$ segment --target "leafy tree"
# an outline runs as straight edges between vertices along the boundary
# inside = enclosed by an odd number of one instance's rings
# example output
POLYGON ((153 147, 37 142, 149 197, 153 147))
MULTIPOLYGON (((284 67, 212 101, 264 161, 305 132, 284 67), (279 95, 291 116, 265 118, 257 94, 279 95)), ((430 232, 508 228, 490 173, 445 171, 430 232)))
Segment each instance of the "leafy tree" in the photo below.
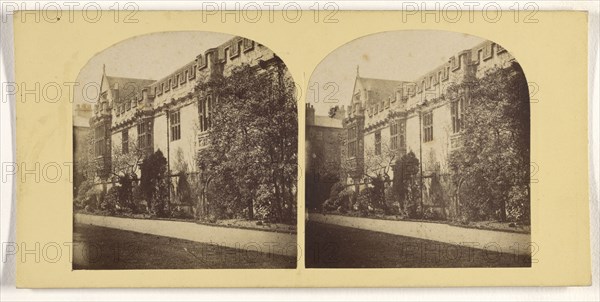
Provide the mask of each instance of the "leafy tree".
POLYGON ((507 68, 498 68, 488 71, 484 77, 450 87, 449 92, 450 96, 463 96, 466 102, 462 122, 462 146, 450 155, 450 166, 455 176, 457 206, 468 219, 480 219, 517 220, 528 223, 529 215, 530 120, 528 85, 521 67, 515 63, 507 68))
POLYGON ((145 158, 141 165, 141 171, 140 190, 148 203, 151 211, 159 217, 167 217, 169 205, 168 187, 169 183, 166 159, 160 149, 145 158))
POLYGON ((260 207, 262 212, 268 212, 272 220, 292 222, 295 217, 297 165, 297 107, 294 91, 294 84, 283 63, 279 62, 271 66, 254 66, 244 65, 234 68, 228 76, 213 78, 209 81, 198 86, 199 90, 212 95, 216 99, 211 118, 212 127, 209 146, 201 151, 199 158, 199 168, 205 175, 205 182, 218 189, 213 191, 213 209, 221 209, 221 215, 234 215, 245 212, 247 219, 254 219, 255 207, 260 207))
POLYGON ((176 159, 175 168, 178 173, 178 178, 176 191, 180 203, 188 205, 192 204, 192 196, 193 194, 189 178, 188 172, 188 165, 184 158, 183 151, 181 148, 178 148, 176 152, 176 159))
POLYGON ((187 173, 183 172, 180 172, 178 181, 177 186, 177 192, 180 202, 184 204, 191 204, 192 193, 191 191, 190 184, 189 182, 187 173))
POLYGON ((129 209, 135 212, 139 211, 138 206, 135 201, 133 194, 133 190, 134 182, 138 181, 137 173, 145 155, 142 149, 138 147, 137 142, 134 141, 129 143, 127 150, 123 150, 120 145, 114 146, 114 150, 112 154, 111 170, 110 173, 116 181, 116 202, 120 207, 129 209))
POLYGON ((339 106, 338 105, 331 107, 329 110, 328 115, 330 118, 334 118, 336 114, 339 109, 339 106))
POLYGON ((400 206, 400 210, 407 213, 412 218, 417 218, 420 211, 420 203, 421 199, 419 177, 418 179, 419 167, 419 161, 413 152, 409 150, 409 152, 396 161, 393 167, 394 173, 394 180, 392 186, 393 192, 398 198, 400 206))
MULTIPOLYGON (((396 150, 392 150, 388 144, 382 141, 381 143, 380 150, 375 150, 374 148, 370 147, 365 148, 363 163, 362 168, 359 172, 364 180, 372 187, 372 192, 363 196, 363 198, 371 198, 369 205, 375 208, 382 209, 384 213, 389 214, 390 210, 388 206, 388 202, 385 195, 386 184, 391 183, 392 164, 395 162, 398 155, 396 150)), ((356 174, 355 168, 347 161, 342 161, 342 169, 347 174, 356 174)))

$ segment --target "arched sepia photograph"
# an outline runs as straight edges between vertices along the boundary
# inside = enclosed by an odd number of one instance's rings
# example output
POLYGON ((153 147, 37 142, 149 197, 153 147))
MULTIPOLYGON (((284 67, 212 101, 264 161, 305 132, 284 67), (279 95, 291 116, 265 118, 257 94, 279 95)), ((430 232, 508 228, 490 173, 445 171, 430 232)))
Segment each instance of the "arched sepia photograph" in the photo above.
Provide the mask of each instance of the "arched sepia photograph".
POLYGON ((73 269, 175 269, 236 268, 295 268, 297 260, 296 226, 298 123, 294 82, 284 62, 268 47, 245 37, 199 31, 195 32, 166 32, 137 36, 108 47, 89 60, 79 73, 73 108, 73 156, 75 173, 73 191, 74 226, 73 269))
POLYGON ((538 247, 531 243, 530 176, 535 166, 530 163, 530 106, 529 89, 525 74, 514 55, 495 41, 455 32, 422 30, 382 32, 359 38, 341 46, 325 57, 313 72, 308 86, 319 93, 308 93, 306 101, 306 236, 306 268, 530 267, 538 247))

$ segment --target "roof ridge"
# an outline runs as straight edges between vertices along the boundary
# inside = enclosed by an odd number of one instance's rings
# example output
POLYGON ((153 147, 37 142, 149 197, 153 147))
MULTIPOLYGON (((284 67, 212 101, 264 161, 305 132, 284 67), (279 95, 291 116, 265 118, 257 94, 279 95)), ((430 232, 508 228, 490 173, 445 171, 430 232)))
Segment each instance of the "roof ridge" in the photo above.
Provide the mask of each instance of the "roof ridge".
POLYGON ((411 81, 401 80, 395 80, 389 79, 375 78, 365 77, 359 76, 358 79, 373 80, 382 81, 399 82, 409 82, 411 81))
POLYGON ((120 79, 133 80, 150 81, 157 81, 153 79, 141 78, 123 77, 116 76, 112 76, 106 75, 107 78, 114 79, 120 79))

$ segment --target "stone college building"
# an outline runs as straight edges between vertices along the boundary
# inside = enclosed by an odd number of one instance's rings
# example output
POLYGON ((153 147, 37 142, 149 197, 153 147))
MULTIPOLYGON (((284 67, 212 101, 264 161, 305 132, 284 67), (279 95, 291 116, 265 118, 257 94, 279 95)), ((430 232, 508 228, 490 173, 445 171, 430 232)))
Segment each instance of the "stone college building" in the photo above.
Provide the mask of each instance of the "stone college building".
POLYGON ((105 191, 111 184, 111 164, 117 153, 128 153, 135 147, 147 154, 160 150, 167 159, 167 166, 174 181, 181 168, 185 166, 190 174, 198 174, 196 160, 197 152, 208 145, 211 128, 211 115, 216 108, 217 96, 213 96, 209 91, 200 91, 197 86, 208 81, 213 77, 229 75, 233 68, 246 64, 265 70, 282 62, 270 49, 254 41, 240 37, 235 37, 224 43, 209 49, 200 54, 192 61, 167 74, 158 80, 116 77, 103 71, 99 97, 93 108, 93 115, 90 121, 90 128, 93 134, 93 157, 96 163, 95 180, 103 185, 105 191))
MULTIPOLYGON (((342 150, 343 164, 347 166, 346 184, 358 191, 367 186, 364 176, 365 170, 381 169, 386 164, 385 157, 397 153, 397 158, 412 151, 421 164, 419 168, 423 178, 423 206, 443 208, 443 201, 437 200, 431 192, 432 181, 439 183, 447 189, 450 185, 448 158, 452 149, 460 147, 462 111, 467 102, 465 93, 450 96, 447 92, 449 85, 462 83, 473 77, 481 78, 487 70, 496 67, 502 68, 510 66, 516 59, 497 43, 486 41, 476 46, 454 55, 447 62, 416 79, 386 80, 361 77, 357 68, 352 100, 346 110, 343 126, 346 132, 342 150), (374 157, 381 158, 379 167, 368 166, 367 160, 374 157)), ((443 200, 451 200, 451 196, 442 196, 443 200)), ((444 190, 445 194, 450 194, 451 190, 444 190)))

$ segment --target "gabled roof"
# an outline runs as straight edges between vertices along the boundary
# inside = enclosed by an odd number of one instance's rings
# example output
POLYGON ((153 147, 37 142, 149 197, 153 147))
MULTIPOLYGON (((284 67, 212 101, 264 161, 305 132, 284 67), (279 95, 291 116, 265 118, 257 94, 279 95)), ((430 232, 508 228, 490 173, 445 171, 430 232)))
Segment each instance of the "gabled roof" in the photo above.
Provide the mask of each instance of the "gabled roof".
POLYGON ((142 89, 151 85, 156 80, 118 77, 106 76, 107 83, 110 88, 111 92, 114 92, 115 86, 116 84, 119 90, 119 96, 121 100, 128 100, 134 98, 139 100, 142 96, 142 89))
POLYGON ((375 92, 379 97, 383 97, 394 96, 397 89, 401 87, 405 81, 390 80, 382 79, 369 78, 357 77, 355 81, 360 82, 361 86, 368 90, 375 92))

